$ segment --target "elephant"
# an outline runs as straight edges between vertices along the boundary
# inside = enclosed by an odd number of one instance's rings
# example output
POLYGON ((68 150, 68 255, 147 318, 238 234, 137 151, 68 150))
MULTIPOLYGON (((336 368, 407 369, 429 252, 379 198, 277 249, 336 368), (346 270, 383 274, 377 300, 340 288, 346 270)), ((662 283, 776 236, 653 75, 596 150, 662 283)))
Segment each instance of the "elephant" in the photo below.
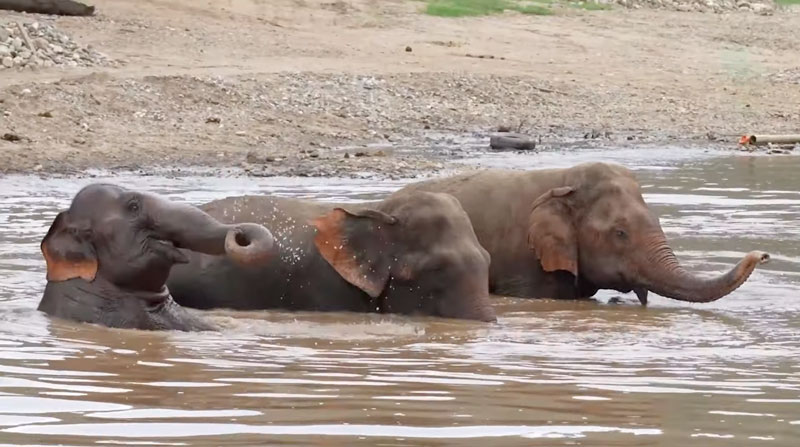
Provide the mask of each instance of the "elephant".
POLYGON ((389 313, 487 321, 497 321, 488 291, 489 254, 480 246, 467 216, 456 199, 446 194, 420 192, 396 195, 382 201, 353 204, 338 204, 269 196, 244 196, 221 199, 201 206, 202 210, 220 221, 232 224, 252 219, 270 229, 276 236, 275 252, 268 263, 250 266, 237 265, 228 259, 197 253, 189 254, 190 262, 173 269, 167 284, 178 304, 199 309, 224 308, 239 310, 257 310, 268 309, 389 313))
POLYGON ((710 302, 722 298, 736 289, 747 279, 756 266, 769 260, 769 254, 756 251, 750 252, 728 272, 712 278, 699 277, 683 268, 668 244, 657 217, 644 201, 639 184, 631 171, 622 165, 598 162, 577 164, 569 168, 532 170, 489 169, 410 184, 400 190, 404 192, 432 191, 449 193, 456 197, 469 216, 479 241, 491 254, 490 292, 515 297, 569 299, 590 298, 600 289, 610 289, 625 293, 634 291, 642 305, 646 305, 650 291, 665 297, 688 302, 710 302))
POLYGON ((165 284, 173 265, 188 262, 184 249, 215 255, 225 255, 234 262, 245 265, 262 264, 272 251, 274 239, 271 233, 262 226, 250 223, 225 226, 194 206, 172 202, 153 194, 132 191, 112 184, 95 183, 82 188, 73 199, 68 210, 57 214, 40 246, 47 268, 47 283, 38 310, 63 319, 128 329, 198 331, 216 329, 213 325, 176 304, 165 284))

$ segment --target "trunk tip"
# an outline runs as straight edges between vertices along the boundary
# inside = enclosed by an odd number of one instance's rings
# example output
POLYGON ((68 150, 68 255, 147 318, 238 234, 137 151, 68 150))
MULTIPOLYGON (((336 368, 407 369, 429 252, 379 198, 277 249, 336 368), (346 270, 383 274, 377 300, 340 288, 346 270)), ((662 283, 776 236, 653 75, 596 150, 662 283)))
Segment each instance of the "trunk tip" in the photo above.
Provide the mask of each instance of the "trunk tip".
POLYGON ((246 223, 238 225, 230 230, 226 236, 225 241, 225 250, 229 257, 241 265, 247 265, 262 264, 271 258, 275 242, 271 233, 264 227, 257 224, 246 223))
POLYGON ((771 257, 768 253, 759 251, 753 251, 748 254, 748 257, 756 262, 756 264, 764 264, 770 261, 771 257))

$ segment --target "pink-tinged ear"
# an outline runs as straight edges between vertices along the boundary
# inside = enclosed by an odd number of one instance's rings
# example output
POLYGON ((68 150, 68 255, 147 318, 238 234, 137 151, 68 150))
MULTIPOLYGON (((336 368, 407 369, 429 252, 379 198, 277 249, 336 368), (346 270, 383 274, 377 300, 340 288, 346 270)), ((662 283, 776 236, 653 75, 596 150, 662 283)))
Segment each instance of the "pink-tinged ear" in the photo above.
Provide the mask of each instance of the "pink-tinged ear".
POLYGON ((572 187, 560 187, 551 190, 543 194, 533 202, 533 209, 529 218, 529 227, 528 240, 529 246, 533 249, 540 261, 543 269, 548 272, 560 270, 568 271, 577 277, 578 273, 578 252, 577 237, 573 223, 571 210, 569 204, 559 198, 566 197, 575 191, 572 187))
POLYGON ((312 224, 317 230, 314 242, 321 255, 346 281, 362 290, 374 298, 380 296, 388 281, 393 258, 389 241, 389 227, 397 223, 395 218, 376 210, 364 210, 352 213, 342 208, 336 208, 329 213, 313 220, 312 224))
POLYGON ((98 268, 98 263, 95 251, 90 239, 91 231, 87 225, 71 222, 68 212, 62 212, 57 215, 48 232, 41 243, 40 247, 47 264, 47 280, 56 282, 77 278, 81 278, 87 281, 94 281, 98 268))

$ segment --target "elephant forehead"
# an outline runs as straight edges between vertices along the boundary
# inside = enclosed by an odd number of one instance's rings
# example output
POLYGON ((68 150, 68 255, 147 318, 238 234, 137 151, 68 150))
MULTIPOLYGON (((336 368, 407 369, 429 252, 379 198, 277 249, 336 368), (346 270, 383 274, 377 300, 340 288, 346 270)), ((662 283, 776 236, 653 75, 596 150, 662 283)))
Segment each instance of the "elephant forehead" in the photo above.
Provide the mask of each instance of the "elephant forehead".
POLYGON ((71 204, 70 208, 70 212, 73 216, 93 214, 104 207, 119 199, 127 190, 115 185, 93 184, 84 188, 76 195, 71 204))
POLYGON ((588 177, 597 179, 623 177, 634 178, 633 172, 625 166, 615 163, 597 162, 593 162, 575 166, 573 169, 580 172, 582 171, 588 177))

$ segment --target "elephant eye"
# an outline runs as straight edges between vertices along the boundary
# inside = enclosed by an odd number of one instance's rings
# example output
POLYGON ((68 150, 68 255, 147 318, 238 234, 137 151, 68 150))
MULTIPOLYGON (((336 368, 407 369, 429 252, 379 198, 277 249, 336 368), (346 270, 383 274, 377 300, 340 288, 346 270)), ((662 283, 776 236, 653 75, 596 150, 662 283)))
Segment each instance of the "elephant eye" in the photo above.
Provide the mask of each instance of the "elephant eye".
POLYGON ((137 200, 133 199, 127 203, 127 209, 130 213, 135 214, 139 212, 140 208, 140 206, 137 200))
POLYGON ((615 235, 620 239, 627 239, 627 234, 624 230, 616 229, 615 231, 615 235))

